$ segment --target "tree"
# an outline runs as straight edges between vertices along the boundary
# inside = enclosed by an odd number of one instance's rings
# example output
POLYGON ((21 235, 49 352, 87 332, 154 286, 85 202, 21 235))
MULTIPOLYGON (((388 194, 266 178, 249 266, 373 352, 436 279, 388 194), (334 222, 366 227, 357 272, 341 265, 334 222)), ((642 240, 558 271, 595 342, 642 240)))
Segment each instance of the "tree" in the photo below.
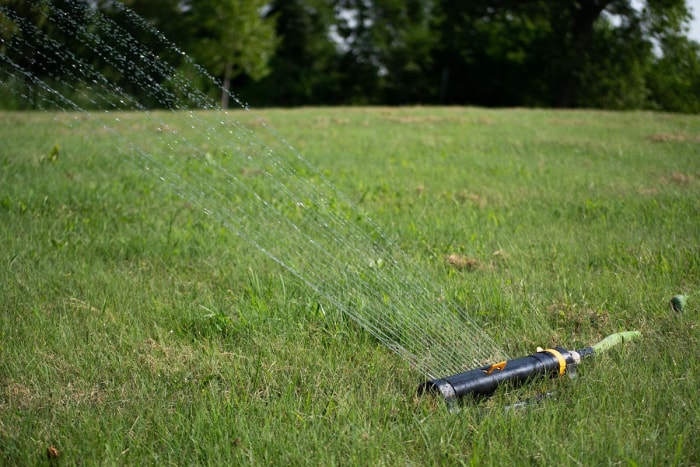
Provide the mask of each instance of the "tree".
MULTIPOLYGON (((556 82, 556 64, 563 56, 561 44, 554 40, 556 23, 554 19, 556 15, 549 1, 482 1, 463 2, 459 0, 440 0, 440 13, 435 22, 442 37, 435 50, 435 73, 443 76, 439 102, 450 103, 467 103, 492 106, 535 105, 549 105, 552 82, 556 82)), ((557 6, 556 13, 561 13, 557 6)))
MULTIPOLYGON (((127 5, 179 45, 173 48, 155 31, 125 17, 115 0, 53 0, 32 6, 19 0, 0 0, 0 4, 30 9, 32 22, 42 20, 39 10, 49 4, 63 4, 81 18, 73 23, 89 31, 94 10, 103 12, 138 41, 185 76, 194 76, 193 85, 214 94, 221 90, 208 82, 199 82, 180 50, 184 50, 223 82, 222 107, 227 107, 230 87, 234 85, 260 105, 445 103, 491 106, 537 106, 627 108, 654 108, 692 112, 700 111, 698 86, 700 71, 699 45, 687 39, 688 8, 685 0, 396 0, 123 0, 127 5)), ((145 69, 148 79, 163 85, 165 96, 142 96, 144 105, 169 105, 168 96, 177 96, 181 86, 171 80, 172 68, 145 69)), ((85 50, 84 59, 118 82, 127 93, 145 92, 127 73, 119 74, 98 59, 108 52, 85 50)), ((49 35, 79 51, 81 37, 37 23, 49 35)), ((51 64, 27 61, 19 52, 15 58, 39 75, 51 64)), ((12 21, 3 21, 1 35, 14 36, 12 21)), ((125 43, 123 54, 134 53, 125 43)))
POLYGON ((373 47, 365 47, 369 56, 367 61, 375 66, 375 72, 381 78, 378 84, 381 88, 380 98, 382 103, 396 104, 417 103, 433 100, 439 79, 431 75, 432 65, 432 51, 440 37, 432 30, 432 21, 436 5, 432 0, 374 0, 371 4, 373 9, 365 15, 369 24, 367 31, 373 47))
POLYGON ((274 17, 264 14, 268 4, 267 0, 196 0, 182 7, 186 18, 186 30, 191 31, 192 36, 190 50, 197 60, 218 76, 222 76, 223 88, 221 99, 221 108, 228 108, 231 80, 240 74, 244 74, 254 80, 259 80, 270 73, 269 63, 277 45, 274 17))
POLYGON ((649 100, 652 108, 678 112, 695 113, 700 113, 700 44, 680 35, 666 36, 660 43, 661 55, 656 57, 650 68, 647 78, 650 95, 649 100))
POLYGON ((565 46, 569 52, 559 64, 563 71, 568 67, 569 73, 563 72, 563 87, 559 90, 555 104, 562 107, 579 106, 594 106, 634 108, 640 106, 644 98, 642 88, 646 88, 644 81, 647 66, 652 59, 653 43, 669 35, 678 33, 690 17, 684 0, 647 0, 641 10, 636 9, 630 0, 580 0, 569 2, 568 20, 563 22, 569 28, 564 28, 559 35, 559 42, 565 46), (611 105, 591 99, 591 96, 600 96, 618 97, 607 101, 611 105), (607 18, 615 19, 618 24, 614 26, 607 18))
POLYGON ((646 78, 653 56, 654 44, 681 31, 688 18, 688 11, 684 0, 648 0, 641 10, 635 8, 630 0, 582 0, 563 2, 559 0, 477 0, 466 2, 455 0, 441 0, 438 26, 442 37, 435 51, 436 72, 442 71, 444 77, 442 95, 446 102, 473 103, 484 105, 535 105, 569 107, 637 108, 644 105, 649 93, 646 78))
MULTIPOLYGON (((247 86, 247 94, 263 105, 285 105, 334 104, 340 102, 339 97, 342 93, 339 82, 338 55, 336 47, 329 35, 329 29, 335 20, 333 7, 328 0, 273 0, 267 15, 276 18, 276 34, 279 40, 279 45, 270 63, 271 74, 253 86, 247 86)), ((249 83, 241 82, 242 87, 249 83)))
POLYGON ((401 103, 430 101, 436 79, 430 76, 432 50, 439 37, 432 29, 432 20, 435 5, 432 0, 334 0, 336 22, 331 28, 338 45, 342 69, 347 77, 344 88, 351 101, 365 103, 401 103))

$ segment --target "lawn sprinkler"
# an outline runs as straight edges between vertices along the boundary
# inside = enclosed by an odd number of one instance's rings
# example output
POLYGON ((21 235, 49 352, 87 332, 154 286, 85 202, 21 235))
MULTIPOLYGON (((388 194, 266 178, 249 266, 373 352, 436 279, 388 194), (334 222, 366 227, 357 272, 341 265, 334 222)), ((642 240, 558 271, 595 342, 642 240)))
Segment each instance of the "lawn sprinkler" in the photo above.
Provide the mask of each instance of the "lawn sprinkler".
POLYGON ((521 385, 538 377, 560 377, 567 373, 573 378, 577 366, 581 360, 603 352, 614 346, 640 337, 641 333, 637 331, 628 331, 612 334, 593 346, 574 351, 558 347, 546 349, 538 349, 536 353, 523 357, 488 365, 444 378, 431 380, 421 384, 418 390, 419 395, 426 393, 442 395, 451 408, 462 397, 469 395, 477 397, 487 397, 492 395, 501 384, 510 383, 515 386, 521 385))

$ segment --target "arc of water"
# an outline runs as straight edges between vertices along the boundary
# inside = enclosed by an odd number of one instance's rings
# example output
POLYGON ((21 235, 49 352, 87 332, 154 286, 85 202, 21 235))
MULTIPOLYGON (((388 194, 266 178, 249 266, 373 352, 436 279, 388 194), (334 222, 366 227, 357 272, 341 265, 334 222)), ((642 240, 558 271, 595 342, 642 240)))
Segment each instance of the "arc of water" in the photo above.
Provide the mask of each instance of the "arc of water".
MULTIPOLYGON (((361 212, 269 125, 262 125, 268 136, 258 134, 224 114, 219 124, 212 125, 192 108, 214 110, 219 107, 178 72, 177 67, 152 52, 119 25, 84 5, 59 6, 48 0, 43 0, 50 21, 58 29, 74 31, 83 45, 150 95, 175 111, 189 112, 192 131, 156 135, 161 148, 157 150, 134 141, 117 117, 104 119, 104 129, 121 143, 123 157, 133 165, 156 176, 172 190, 270 258, 356 322, 430 379, 459 371, 505 355, 463 308, 443 298, 438 286, 427 279, 421 270, 374 222, 361 212), (221 156, 211 158, 198 141, 203 139, 210 146, 223 147, 221 156), (254 167, 257 177, 244 177, 239 174, 245 167, 254 167), (168 77, 162 82, 152 79, 153 74, 168 77), (77 17, 90 19, 89 24, 76 21, 77 17)), ((114 111, 137 110, 164 128, 167 124, 161 116, 148 112, 147 106, 79 57, 79 52, 68 50, 7 7, 0 5, 0 12, 27 33, 19 36, 6 29, 0 36, 6 52, 0 55, 1 68, 7 78, 28 80, 41 94, 36 105, 92 115, 51 83, 78 93, 76 82, 82 85, 89 105, 114 111), (61 62, 62 76, 54 76, 52 82, 38 77, 10 55, 18 47, 34 52, 36 62, 50 68, 61 62)), ((127 18, 181 57, 183 53, 124 6, 117 4, 127 18)), ((190 65, 209 81, 214 79, 185 56, 190 65)), ((248 109, 235 95, 234 100, 248 109)))

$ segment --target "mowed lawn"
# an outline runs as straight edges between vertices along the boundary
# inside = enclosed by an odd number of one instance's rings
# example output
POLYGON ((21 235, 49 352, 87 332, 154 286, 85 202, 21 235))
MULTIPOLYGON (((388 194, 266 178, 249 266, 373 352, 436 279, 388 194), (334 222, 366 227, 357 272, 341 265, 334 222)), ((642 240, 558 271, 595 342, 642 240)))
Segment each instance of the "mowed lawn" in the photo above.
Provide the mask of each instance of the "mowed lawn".
POLYGON ((511 465, 694 465, 700 463, 700 117, 656 113, 454 108, 367 108, 357 107, 196 114, 214 126, 223 119, 240 119, 252 132, 263 132, 256 117, 265 120, 425 270, 425 274, 451 299, 465 306, 487 333, 512 357, 534 353, 536 346, 584 347, 620 330, 641 330, 643 338, 580 366, 576 378, 534 382, 526 388, 504 388, 488 401, 466 401, 456 415, 435 398, 415 396, 423 376, 297 279, 160 180, 158 172, 138 169, 131 158, 134 146, 149 151, 164 123, 187 134, 188 112, 119 113, 119 138, 104 127, 115 126, 115 115, 36 112, 0 114, 0 464, 234 465, 244 463, 283 465, 511 465), (518 410, 508 406, 545 392, 553 396, 518 410), (679 293, 689 297, 683 312, 670 310, 669 299, 679 293))

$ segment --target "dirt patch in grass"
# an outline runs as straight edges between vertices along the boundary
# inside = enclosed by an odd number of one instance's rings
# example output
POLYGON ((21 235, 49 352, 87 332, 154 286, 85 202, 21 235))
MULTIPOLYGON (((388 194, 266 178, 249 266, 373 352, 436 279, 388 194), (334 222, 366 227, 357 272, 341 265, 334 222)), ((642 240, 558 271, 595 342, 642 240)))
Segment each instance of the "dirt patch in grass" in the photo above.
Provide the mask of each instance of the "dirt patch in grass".
POLYGON ((653 196, 658 195, 661 191, 663 186, 673 185, 680 186, 688 186, 693 184, 700 179, 700 172, 695 174, 691 173, 684 173, 676 171, 669 174, 662 175, 658 175, 658 183, 654 186, 644 186, 637 188, 637 194, 644 196, 653 196))
POLYGON ((677 185, 686 185, 692 182, 698 178, 699 174, 697 176, 691 173, 674 172, 669 175, 662 176, 660 179, 661 184, 666 185, 672 184, 677 185))
POLYGON ((459 204, 463 204, 466 202, 468 202, 475 206, 481 208, 485 207, 488 203, 487 199, 482 195, 468 191, 469 190, 462 190, 455 195, 455 199, 459 204))
POLYGON ((65 386, 46 389, 32 389, 21 382, 11 381, 5 385, 0 394, 0 410, 12 407, 23 410, 31 408, 52 407, 73 407, 86 404, 101 405, 105 403, 108 398, 108 393, 101 385, 88 382, 68 382, 65 386))
POLYGON ((69 382, 62 392, 60 399, 61 404, 67 406, 73 406, 85 404, 100 405, 104 404, 107 399, 107 394, 105 390, 98 385, 94 385, 83 387, 69 382))
POLYGON ((327 128, 331 126, 336 126, 347 125, 351 123, 351 120, 344 118, 332 117, 320 116, 316 118, 311 126, 313 128, 327 128))
POLYGON ((137 347, 137 352, 141 366, 149 369, 152 374, 170 376, 182 371, 192 360, 192 349, 187 349, 177 348, 165 345, 151 338, 147 338, 141 345, 137 347))
POLYGON ((636 190, 639 195, 646 196, 654 196, 658 194, 659 193, 659 189, 654 187, 642 187, 636 190))
POLYGON ((463 270, 472 271, 480 268, 482 263, 478 259, 464 256, 457 254, 451 254, 446 257, 446 263, 450 266, 454 268, 459 270, 463 270))
POLYGON ((0 393, 0 410, 13 406, 21 409, 29 407, 35 398, 35 396, 31 390, 27 386, 10 380, 4 387, 0 393))
POLYGON ((582 126, 586 126, 591 125, 592 122, 590 120, 571 118, 570 119, 564 118, 551 118, 547 120, 548 125, 549 124, 555 125, 574 126, 578 127, 582 126))
POLYGON ((549 312, 555 329, 570 329, 573 336, 593 336, 599 340, 607 335, 611 324, 610 315, 607 310, 602 310, 585 307, 581 307, 576 304, 572 304, 560 302, 556 302, 549 306, 549 312))
POLYGON ((508 255, 505 251, 500 249, 493 252, 491 260, 487 261, 454 253, 445 257, 446 264, 454 269, 468 271, 491 271, 497 268, 498 263, 507 259, 508 255))
MULTIPOLYGON (((463 189, 458 191, 440 192, 438 195, 441 199, 461 206, 466 204, 474 207, 483 208, 489 204, 489 200, 484 195, 472 192, 466 189, 463 189)), ((421 195, 425 190, 419 192, 421 195)))
POLYGON ((648 136, 647 139, 653 142, 661 143, 670 142, 683 142, 700 143, 700 135, 691 135, 680 133, 657 133, 648 136))

